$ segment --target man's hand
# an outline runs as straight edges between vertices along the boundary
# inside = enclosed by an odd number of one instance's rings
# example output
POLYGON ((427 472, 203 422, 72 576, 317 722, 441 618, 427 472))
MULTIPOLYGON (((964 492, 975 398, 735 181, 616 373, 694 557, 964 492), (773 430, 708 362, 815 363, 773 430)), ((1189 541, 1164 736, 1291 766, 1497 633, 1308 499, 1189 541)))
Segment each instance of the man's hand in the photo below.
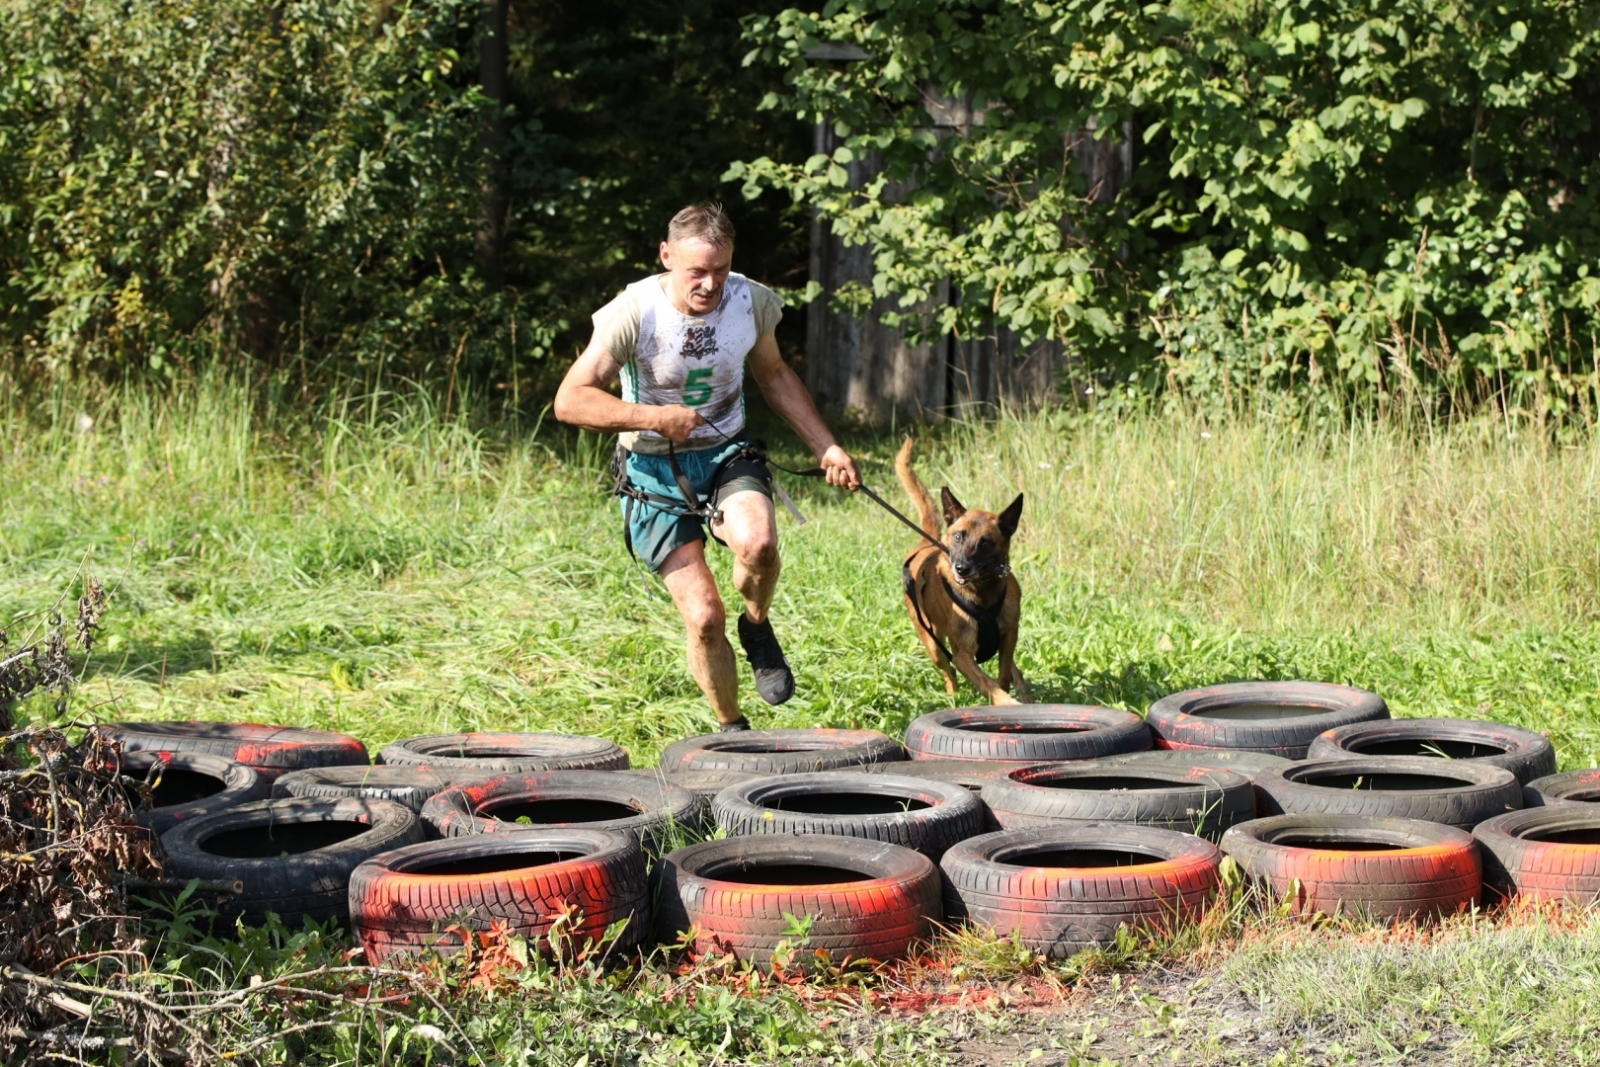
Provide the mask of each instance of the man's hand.
POLYGON ((862 483, 855 460, 836 444, 829 447, 820 458, 820 465, 825 469, 827 482, 833 486, 850 490, 858 489, 862 483))
POLYGON ((685 443, 696 428, 706 424, 704 419, 693 409, 683 405, 660 406, 653 409, 655 425, 650 427, 676 444, 685 443))

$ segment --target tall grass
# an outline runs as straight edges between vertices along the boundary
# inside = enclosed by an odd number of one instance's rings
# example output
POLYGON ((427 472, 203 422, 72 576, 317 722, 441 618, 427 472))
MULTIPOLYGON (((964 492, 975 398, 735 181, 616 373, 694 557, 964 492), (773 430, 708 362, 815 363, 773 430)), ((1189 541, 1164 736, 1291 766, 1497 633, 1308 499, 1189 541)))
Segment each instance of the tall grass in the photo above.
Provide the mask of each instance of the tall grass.
MULTIPOLYGON (((710 716, 682 664, 681 629, 657 582, 644 583, 620 545, 616 504, 603 495, 607 442, 554 429, 486 422, 469 406, 446 412, 426 393, 311 398, 214 380, 167 397, 139 388, 93 397, 65 391, 0 410, 0 623, 22 634, 87 565, 114 593, 106 638, 81 699, 102 715, 267 718, 344 727, 377 744, 408 733, 486 726, 565 729, 614 735, 644 763, 666 741, 707 728, 710 716)), ((949 484, 968 505, 999 508, 1020 490, 1028 499, 1013 558, 1026 593, 1020 661, 1041 699, 1103 702, 1140 710, 1164 692, 1226 678, 1300 676, 1361 684, 1382 691, 1399 713, 1487 715, 1552 731, 1567 764, 1591 764, 1600 752, 1600 632, 1595 627, 1600 550, 1595 494, 1600 448, 1591 437, 1559 448, 1493 424, 1429 428, 1375 421, 1319 430, 1264 418, 1220 421, 1133 415, 1116 422, 1048 412, 927 430, 916 462, 930 485, 949 484)), ((898 567, 911 535, 863 499, 787 480, 813 521, 799 528, 782 518, 786 570, 774 616, 800 677, 800 696, 779 710, 747 703, 762 723, 857 725, 897 731, 913 716, 947 703, 899 606, 898 567)), ((846 443, 865 459, 868 481, 898 500, 889 463, 898 435, 858 435, 846 443)))

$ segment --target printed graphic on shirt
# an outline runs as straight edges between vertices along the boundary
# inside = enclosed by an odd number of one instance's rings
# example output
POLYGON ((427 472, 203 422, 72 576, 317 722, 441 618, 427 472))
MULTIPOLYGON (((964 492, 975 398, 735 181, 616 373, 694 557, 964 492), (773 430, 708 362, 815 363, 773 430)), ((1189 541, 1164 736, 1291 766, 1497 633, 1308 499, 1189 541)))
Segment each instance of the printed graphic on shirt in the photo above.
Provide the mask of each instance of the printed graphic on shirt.
POLYGON ((710 323, 696 322, 687 328, 681 350, 681 354, 684 359, 705 359, 714 357, 718 351, 716 326, 710 323))
POLYGON ((714 367, 690 369, 684 381, 684 389, 682 393, 682 401, 685 406, 699 407, 711 399, 713 392, 714 367))

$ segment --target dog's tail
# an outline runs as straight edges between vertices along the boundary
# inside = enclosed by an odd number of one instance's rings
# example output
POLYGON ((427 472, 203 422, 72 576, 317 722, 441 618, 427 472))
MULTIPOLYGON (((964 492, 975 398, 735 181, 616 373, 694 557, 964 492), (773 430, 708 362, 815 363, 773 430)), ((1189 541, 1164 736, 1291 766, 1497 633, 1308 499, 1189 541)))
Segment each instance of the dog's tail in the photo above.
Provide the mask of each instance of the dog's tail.
POLYGON ((914 446, 914 439, 908 436, 896 456, 895 467, 898 478, 910 497, 918 513, 922 529, 933 541, 938 541, 941 533, 941 526, 939 513, 931 496, 912 468, 911 457, 914 446))

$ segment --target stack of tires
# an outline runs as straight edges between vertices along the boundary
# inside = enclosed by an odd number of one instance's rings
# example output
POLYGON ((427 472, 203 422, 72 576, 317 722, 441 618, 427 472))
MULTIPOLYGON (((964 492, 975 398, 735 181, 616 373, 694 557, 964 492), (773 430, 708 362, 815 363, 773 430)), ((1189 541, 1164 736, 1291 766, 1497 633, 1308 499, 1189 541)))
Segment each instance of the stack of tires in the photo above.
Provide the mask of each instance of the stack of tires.
POLYGON ((1057 958, 1112 941, 1120 927, 1160 928, 1202 911, 1217 893, 1226 856, 1253 882, 1305 911, 1404 919, 1453 913, 1494 894, 1589 903, 1600 896, 1600 805, 1600 771, 1555 774, 1554 750, 1541 735, 1498 724, 1452 720, 1391 720, 1383 700, 1361 689, 1312 683, 1258 682, 1215 686, 1164 697, 1145 718, 1113 709, 1072 705, 946 709, 912 721, 902 744, 874 730, 767 730, 693 737, 667 746, 658 768, 632 770, 625 751, 606 739, 525 733, 434 734, 384 746, 374 766, 354 737, 255 724, 161 723, 102 727, 142 822, 161 835, 173 879, 198 879, 216 892, 224 919, 348 922, 374 963, 402 954, 457 948, 471 931, 499 924, 547 948, 589 942, 620 952, 654 941, 735 956, 760 968, 900 957, 944 924, 972 923, 1057 958))

